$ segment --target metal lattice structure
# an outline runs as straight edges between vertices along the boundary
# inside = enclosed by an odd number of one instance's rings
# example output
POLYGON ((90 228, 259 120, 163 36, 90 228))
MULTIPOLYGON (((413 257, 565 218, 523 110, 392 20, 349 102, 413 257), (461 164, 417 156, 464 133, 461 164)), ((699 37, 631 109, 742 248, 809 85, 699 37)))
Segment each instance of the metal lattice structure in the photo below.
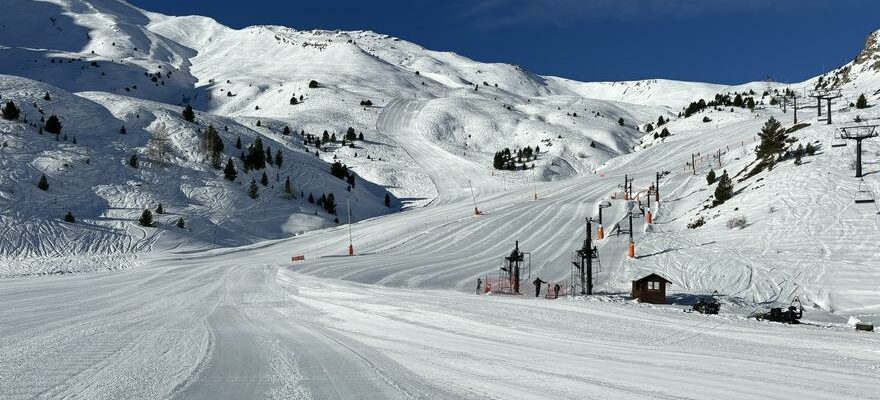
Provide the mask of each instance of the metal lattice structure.
POLYGON ((828 109, 827 124, 832 124, 832 110, 831 106, 833 100, 842 97, 841 90, 837 89, 816 89, 809 92, 809 97, 817 98, 817 104, 818 116, 821 117, 822 115, 822 108, 821 101, 826 99, 828 109))
POLYGON ((854 126, 842 127, 840 128, 838 134, 841 139, 850 140, 854 140, 856 143, 856 157, 855 161, 856 177, 860 179, 863 175, 862 168, 862 141, 878 136, 876 129, 879 125, 852 125, 854 126))

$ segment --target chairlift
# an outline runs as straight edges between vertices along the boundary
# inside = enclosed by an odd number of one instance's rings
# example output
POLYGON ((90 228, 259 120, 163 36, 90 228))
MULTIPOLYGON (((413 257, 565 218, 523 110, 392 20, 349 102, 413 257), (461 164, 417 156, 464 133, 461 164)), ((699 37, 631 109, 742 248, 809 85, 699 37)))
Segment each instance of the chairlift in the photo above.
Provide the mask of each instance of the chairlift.
POLYGON ((855 194, 854 198, 855 204, 860 204, 875 203, 876 201, 874 196, 872 192, 868 190, 863 179, 860 182, 859 187, 855 194))

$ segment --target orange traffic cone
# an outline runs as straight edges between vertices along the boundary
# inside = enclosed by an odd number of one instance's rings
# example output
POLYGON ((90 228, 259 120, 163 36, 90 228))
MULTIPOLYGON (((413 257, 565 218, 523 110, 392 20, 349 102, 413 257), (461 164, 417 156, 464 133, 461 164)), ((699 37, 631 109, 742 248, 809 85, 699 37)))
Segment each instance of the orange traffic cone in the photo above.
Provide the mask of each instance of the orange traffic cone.
POLYGON ((635 247, 633 242, 631 241, 630 241, 628 249, 628 256, 631 258, 635 258, 635 247))
POLYGON ((598 228, 597 231, 597 240, 600 240, 604 239, 604 230, 601 224, 598 228))

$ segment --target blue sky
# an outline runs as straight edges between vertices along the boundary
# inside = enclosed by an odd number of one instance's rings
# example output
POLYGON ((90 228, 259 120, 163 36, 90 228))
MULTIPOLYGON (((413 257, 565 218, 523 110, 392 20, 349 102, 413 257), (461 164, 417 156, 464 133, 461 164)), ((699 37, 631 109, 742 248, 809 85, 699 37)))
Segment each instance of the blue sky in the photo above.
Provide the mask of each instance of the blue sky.
POLYGON ((880 1, 874 0, 454 0, 309 0, 190 1, 168 0, 130 0, 133 4, 149 10, 175 15, 206 15, 235 28, 259 24, 278 24, 300 29, 367 29, 400 37, 433 50, 452 51, 480 61, 514 63, 539 74, 560 76, 585 81, 663 78, 735 84, 770 77, 777 81, 790 82, 803 80, 849 62, 863 46, 866 35, 880 28, 880 1))

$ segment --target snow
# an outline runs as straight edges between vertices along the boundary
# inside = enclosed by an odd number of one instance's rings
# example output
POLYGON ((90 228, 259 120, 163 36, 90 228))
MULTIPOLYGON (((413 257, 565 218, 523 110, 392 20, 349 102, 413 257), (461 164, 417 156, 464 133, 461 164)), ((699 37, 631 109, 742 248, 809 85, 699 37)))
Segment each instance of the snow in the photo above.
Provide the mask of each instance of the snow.
MULTIPOLYGON (((369 31, 303 31, 270 25, 234 30, 205 17, 173 17, 147 12, 115 0, 55 0, 13 6, 15 18, 0 23, 0 97, 15 101, 32 124, 51 113, 60 116, 69 140, 37 134, 37 125, 0 120, 0 267, 0 397, 7 398, 639 398, 875 398, 880 356, 877 334, 853 331, 853 321, 874 322, 880 316, 877 206, 853 204, 852 147, 835 147, 835 129, 871 112, 847 107, 860 93, 875 93, 880 84, 870 67, 852 75, 834 109, 836 125, 825 125, 810 108, 798 113, 810 125, 791 134, 799 144, 814 143, 820 150, 797 165, 786 159, 770 170, 742 180, 755 161, 755 137, 770 116, 790 127, 792 114, 759 102, 767 82, 731 86, 659 80, 591 84, 536 75, 512 65, 481 63, 369 31), (552 299, 474 293, 476 278, 496 278, 501 257, 517 242, 533 259, 529 274, 554 283, 570 279, 570 253, 583 244, 585 217, 593 217, 605 201, 603 240, 596 240, 601 266, 595 296, 552 299), (244 186, 263 172, 240 173, 237 182, 225 181, 198 150, 199 130, 215 126, 225 143, 224 159, 238 156, 237 137, 246 145, 258 137, 285 159, 257 200, 246 197, 244 186), (620 199, 620 185, 628 175, 641 199, 660 171, 661 202, 652 201, 655 223, 634 219, 635 260, 625 256, 629 236, 618 234, 632 203, 620 199), (630 280, 655 272, 672 281, 667 305, 639 304, 629 299, 630 280), (757 109, 708 109, 686 119, 676 116, 690 101, 755 90, 757 109), (533 171, 492 171, 491 160, 496 150, 541 145, 533 171), (786 305, 796 295, 805 303, 804 324, 790 326, 747 318, 754 311, 786 305), (343 134, 349 126, 366 136, 352 148, 331 144, 317 156, 296 132, 343 134), (704 176, 711 169, 733 176, 736 195, 722 206, 710 207, 713 189, 704 176), (174 153, 164 164, 147 158, 147 140, 162 125, 169 133, 174 153), (336 193, 340 223, 298 194, 336 193), (720 316, 684 312, 698 297, 711 295, 722 303, 720 316), (167 211, 152 229, 135 224, 142 209, 161 202, 167 211), (327 172, 338 159, 359 175, 354 190, 327 172), (638 128, 663 116, 671 136, 657 139, 638 128), (197 125, 181 120, 181 103, 195 105, 197 125), (279 189, 289 175, 298 198, 287 198, 279 189), (34 183, 45 172, 51 188, 43 193, 34 183), (138 170, 126 165, 132 153, 142 157, 138 170), (76 225, 60 221, 69 209, 78 217, 76 225), (745 227, 727 227, 732 218, 745 218, 745 227), (165 85, 143 75, 162 71, 165 85), (687 226, 701 216, 706 224, 693 230, 687 226), (354 224, 345 225, 350 198, 354 224), (173 226, 179 216, 188 222, 185 230, 173 226), (391 208, 384 207, 385 192, 393 194, 391 208), (346 257, 350 234, 356 255, 346 257), (696 174, 688 164, 695 154, 696 174), (294 94, 304 102, 288 104, 294 94)), ((875 162, 880 143, 865 141, 865 184, 875 194, 880 187, 875 162)), ((815 79, 793 86, 799 89, 817 84, 815 79)))

